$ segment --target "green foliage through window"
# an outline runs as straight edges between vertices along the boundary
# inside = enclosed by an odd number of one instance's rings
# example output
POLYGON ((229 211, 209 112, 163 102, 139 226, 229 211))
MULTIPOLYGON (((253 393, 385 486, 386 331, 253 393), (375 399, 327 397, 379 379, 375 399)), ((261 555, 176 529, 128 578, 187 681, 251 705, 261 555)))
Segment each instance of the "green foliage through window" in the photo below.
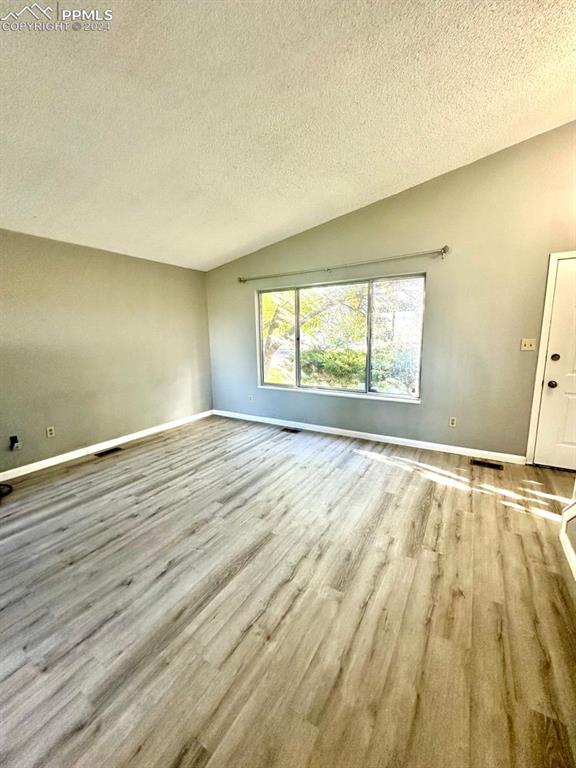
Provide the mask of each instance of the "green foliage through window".
POLYGON ((357 382, 365 377, 366 363, 366 353, 350 349, 336 350, 315 348, 301 353, 301 371, 308 381, 319 386, 337 387, 342 389, 357 388, 357 382))
POLYGON ((295 366, 295 290, 268 292, 260 294, 261 341, 264 367, 264 382, 273 384, 296 385, 295 366))
POLYGON ((424 276, 377 279, 360 282, 261 292, 259 298, 261 339, 262 383, 307 388, 346 390, 412 398, 419 398, 420 360, 424 298, 424 276))
POLYGON ((365 392, 367 345, 368 283, 356 283, 345 285, 331 285, 299 289, 300 323, 300 384, 305 387, 347 389, 365 392))

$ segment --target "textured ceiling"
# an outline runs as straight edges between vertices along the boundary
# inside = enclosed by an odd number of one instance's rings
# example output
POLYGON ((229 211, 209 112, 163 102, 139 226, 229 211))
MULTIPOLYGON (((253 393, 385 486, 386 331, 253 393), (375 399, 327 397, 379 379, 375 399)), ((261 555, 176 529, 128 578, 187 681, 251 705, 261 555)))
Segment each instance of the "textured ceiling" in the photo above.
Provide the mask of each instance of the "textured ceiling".
MULTIPOLYGON (((576 114, 574 89, 576 17, 572 0, 236 0, 98 0, 74 6, 112 8, 114 16, 111 32, 0 32, 1 59, 0 227, 180 265, 208 269, 455 168, 573 119, 576 114)), ((0 17, 23 6, 19 0, 0 0, 0 17)))

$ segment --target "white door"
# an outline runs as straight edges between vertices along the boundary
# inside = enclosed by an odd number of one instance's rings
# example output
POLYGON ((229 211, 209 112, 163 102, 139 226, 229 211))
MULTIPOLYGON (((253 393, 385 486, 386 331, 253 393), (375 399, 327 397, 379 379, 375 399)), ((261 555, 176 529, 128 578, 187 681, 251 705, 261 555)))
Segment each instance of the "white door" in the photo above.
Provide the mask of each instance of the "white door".
POLYGON ((560 259, 557 264, 556 279, 553 288, 553 299, 544 372, 534 460, 538 464, 576 470, 576 253, 574 257, 560 259))

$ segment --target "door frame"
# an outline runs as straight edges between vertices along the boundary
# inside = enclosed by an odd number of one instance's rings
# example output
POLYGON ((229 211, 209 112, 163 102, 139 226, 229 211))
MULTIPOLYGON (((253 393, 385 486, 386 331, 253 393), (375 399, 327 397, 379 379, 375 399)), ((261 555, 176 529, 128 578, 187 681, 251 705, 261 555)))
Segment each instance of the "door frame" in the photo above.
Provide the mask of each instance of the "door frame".
MULTIPOLYGON (((560 540, 575 580, 576 580, 576 553, 567 535, 567 527, 568 521, 576 518, 576 499, 563 510, 560 535, 560 540)), ((576 496, 576 485, 575 487, 575 498, 576 496)))
POLYGON ((565 259, 576 258, 576 251, 565 251, 550 254, 549 258, 548 271, 545 294, 545 298, 535 378, 526 454, 526 464, 533 464, 535 455, 539 420, 543 390, 545 369, 546 365, 553 305, 558 269, 559 262, 565 259))

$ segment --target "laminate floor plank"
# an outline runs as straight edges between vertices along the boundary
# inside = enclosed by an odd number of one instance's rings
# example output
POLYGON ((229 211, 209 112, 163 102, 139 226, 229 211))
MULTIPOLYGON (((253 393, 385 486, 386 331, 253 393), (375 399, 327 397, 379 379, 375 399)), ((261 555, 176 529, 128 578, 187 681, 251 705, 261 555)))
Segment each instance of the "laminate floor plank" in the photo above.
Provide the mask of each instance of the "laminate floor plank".
POLYGON ((571 473, 507 464, 502 471, 474 466, 465 457, 307 432, 287 433, 276 427, 214 417, 128 445, 112 456, 87 458, 14 481, 14 492, 0 506, 0 764, 6 768, 299 768, 576 768, 576 589, 558 540, 560 510, 572 491, 571 473))

